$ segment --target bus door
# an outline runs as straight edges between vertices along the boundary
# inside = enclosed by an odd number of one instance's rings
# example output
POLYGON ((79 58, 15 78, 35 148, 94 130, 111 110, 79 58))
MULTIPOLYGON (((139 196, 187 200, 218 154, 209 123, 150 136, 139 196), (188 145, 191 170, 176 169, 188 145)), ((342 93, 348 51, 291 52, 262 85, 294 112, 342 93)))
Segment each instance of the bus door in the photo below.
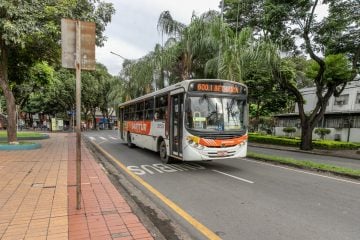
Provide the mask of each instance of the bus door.
POLYGON ((171 97, 170 126, 170 155, 176 156, 178 157, 182 157, 182 149, 183 127, 183 116, 184 106, 183 101, 184 97, 184 93, 177 93, 179 94, 171 95, 171 97))
POLYGON ((120 126, 119 125, 120 129, 119 127, 120 134, 120 138, 124 140, 124 131, 123 133, 124 127, 124 108, 120 108, 119 116, 120 126))

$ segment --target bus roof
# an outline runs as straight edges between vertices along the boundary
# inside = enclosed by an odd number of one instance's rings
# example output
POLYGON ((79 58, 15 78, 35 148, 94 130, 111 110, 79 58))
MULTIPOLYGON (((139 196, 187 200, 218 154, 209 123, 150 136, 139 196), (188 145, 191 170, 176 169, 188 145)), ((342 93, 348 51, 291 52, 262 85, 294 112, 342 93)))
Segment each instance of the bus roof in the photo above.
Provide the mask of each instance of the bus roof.
POLYGON ((190 80, 185 80, 175 84, 169 86, 159 90, 153 92, 134 99, 128 101, 123 103, 119 104, 119 107, 125 106, 129 104, 137 102, 142 100, 147 99, 151 97, 161 95, 168 92, 181 88, 181 87, 185 89, 186 92, 188 89, 189 84, 193 82, 207 82, 211 81, 224 82, 229 82, 241 85, 245 87, 247 86, 245 84, 233 81, 220 79, 192 79, 190 80))

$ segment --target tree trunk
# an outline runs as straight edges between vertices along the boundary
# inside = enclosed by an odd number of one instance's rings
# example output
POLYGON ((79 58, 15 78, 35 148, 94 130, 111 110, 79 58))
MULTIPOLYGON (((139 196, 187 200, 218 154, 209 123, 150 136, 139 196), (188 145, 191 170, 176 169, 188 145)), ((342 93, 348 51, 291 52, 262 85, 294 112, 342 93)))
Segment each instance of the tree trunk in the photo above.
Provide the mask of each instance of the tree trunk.
POLYGON ((91 113, 93 120, 93 130, 96 130, 97 129, 96 124, 96 116, 95 111, 91 113))
POLYGON ((257 105, 256 111, 255 122, 255 128, 258 133, 260 131, 259 127, 260 117, 260 108, 259 110, 260 106, 260 102, 258 100, 257 105))
POLYGON ((313 149, 312 142, 312 133, 313 129, 310 125, 309 122, 306 122, 302 124, 301 129, 301 140, 300 149, 303 150, 311 150, 313 149))
POLYGON ((5 48, 5 45, 3 41, 0 41, 0 75, 0 83, 3 93, 5 97, 7 109, 7 116, 8 114, 7 120, 8 124, 7 129, 8 139, 8 143, 15 142, 17 141, 16 130, 16 110, 15 99, 13 94, 9 86, 8 77, 7 51, 5 48))

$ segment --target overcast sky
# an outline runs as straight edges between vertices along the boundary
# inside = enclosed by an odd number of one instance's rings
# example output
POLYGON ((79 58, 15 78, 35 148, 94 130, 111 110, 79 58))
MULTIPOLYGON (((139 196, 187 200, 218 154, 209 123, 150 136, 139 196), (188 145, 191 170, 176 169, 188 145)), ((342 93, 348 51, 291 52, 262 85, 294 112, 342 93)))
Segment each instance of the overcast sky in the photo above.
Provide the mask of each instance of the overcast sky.
POLYGON ((183 23, 189 24, 193 10, 198 15, 211 9, 220 11, 219 6, 221 0, 131 0, 107 0, 107 2, 112 2, 117 12, 113 16, 112 21, 106 28, 105 34, 108 38, 104 47, 96 49, 96 60, 106 66, 112 75, 116 75, 120 72, 123 60, 119 57, 110 53, 112 51, 119 54, 124 57, 130 59, 138 59, 154 49, 156 43, 161 43, 161 38, 157 28, 157 21, 162 11, 169 10, 174 19, 183 23))
MULTIPOLYGON (((105 34, 108 39, 105 43, 104 47, 96 49, 96 60, 106 66, 112 75, 118 75, 122 67, 123 59, 110 53, 112 51, 128 59, 138 59, 154 49, 156 43, 161 43, 161 37, 157 29, 157 22, 160 15, 163 11, 169 10, 174 19, 185 24, 189 24, 193 12, 199 15, 209 10, 216 10, 220 11, 219 7, 221 0, 105 0, 113 3, 116 11, 115 15, 113 15, 112 21, 106 28, 105 34)), ((327 7, 321 5, 316 11, 321 18, 327 14, 327 7)))

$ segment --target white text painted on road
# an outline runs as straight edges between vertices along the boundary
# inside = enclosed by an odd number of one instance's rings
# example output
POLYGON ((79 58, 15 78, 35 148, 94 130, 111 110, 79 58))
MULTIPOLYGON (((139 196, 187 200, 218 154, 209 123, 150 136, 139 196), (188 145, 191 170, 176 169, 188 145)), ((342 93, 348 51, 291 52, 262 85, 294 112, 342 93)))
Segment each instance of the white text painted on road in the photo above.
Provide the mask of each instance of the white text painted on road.
POLYGON ((231 175, 220 171, 214 170, 212 170, 212 171, 228 176, 233 178, 244 182, 251 183, 251 184, 255 182, 246 179, 231 175))
POLYGON ((171 173, 180 171, 201 170, 206 169, 206 168, 200 165, 192 163, 189 163, 185 164, 170 164, 172 165, 160 164, 145 165, 135 166, 127 166, 128 169, 134 173, 138 175, 143 175, 147 174, 147 173, 152 175, 156 173, 171 173))

